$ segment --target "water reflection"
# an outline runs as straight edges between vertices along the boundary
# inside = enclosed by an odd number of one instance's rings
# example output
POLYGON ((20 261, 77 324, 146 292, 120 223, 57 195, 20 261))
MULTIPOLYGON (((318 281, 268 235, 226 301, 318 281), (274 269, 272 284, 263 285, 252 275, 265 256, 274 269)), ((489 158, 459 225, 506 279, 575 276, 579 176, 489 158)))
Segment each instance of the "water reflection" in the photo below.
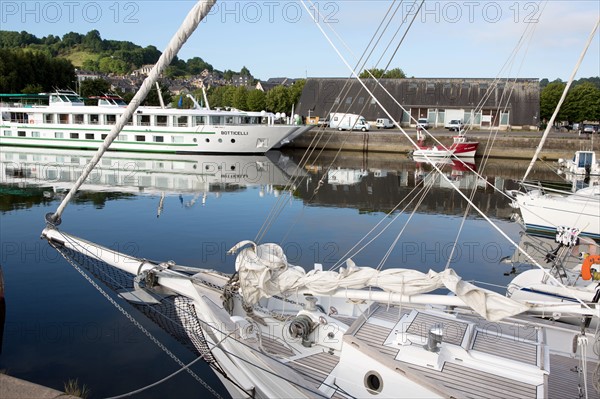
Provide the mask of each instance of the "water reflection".
MULTIPOLYGON (((75 198, 75 202, 91 202, 101 208, 107 200, 124 198, 140 194, 179 195, 184 206, 192 206, 200 200, 205 203, 209 192, 218 197, 221 192, 241 191, 249 187, 260 186, 259 195, 278 195, 279 187, 284 187, 292 174, 297 173, 297 166, 287 157, 278 152, 271 152, 264 155, 218 155, 142 154, 121 152, 106 154, 88 178, 75 198), (184 200, 182 194, 192 194, 191 199, 184 200)), ((48 202, 53 199, 60 199, 69 190, 93 155, 90 151, 15 148, 4 148, 0 154, 0 189, 4 195, 0 205, 1 212, 48 202)))
POLYGON ((414 194, 413 190, 424 183, 432 187, 429 195, 423 201, 416 212, 455 215, 462 215, 465 208, 465 202, 461 196, 453 190, 453 186, 465 191, 475 190, 473 201, 481 209, 492 217, 510 219, 513 211, 502 191, 518 187, 512 179, 523 172, 513 173, 512 169, 488 165, 490 172, 498 174, 484 174, 480 178, 476 173, 478 165, 474 159, 458 160, 436 160, 436 165, 447 178, 442 177, 424 158, 411 159, 397 155, 392 157, 380 154, 374 157, 365 157, 360 154, 344 154, 336 159, 325 157, 305 167, 310 177, 304 184, 299 184, 295 194, 308 205, 358 208, 362 212, 388 212, 406 198, 414 194))
MULTIPOLYGON (((263 241, 283 242, 289 262, 309 267, 318 262, 328 268, 344 256, 382 216, 361 213, 386 212, 403 200, 425 178, 435 184, 422 204, 414 221, 391 257, 393 265, 403 265, 423 271, 443 269, 447 263, 464 208, 464 200, 435 174, 427 175, 432 167, 397 154, 325 153, 299 170, 303 154, 285 151, 264 156, 219 157, 110 153, 75 199, 87 205, 68 208, 63 229, 112 248, 151 259, 171 260, 184 265, 199 265, 226 272, 235 271, 234 258, 225 256, 226 251, 239 241, 253 237, 271 211, 284 197, 275 198, 291 177, 298 177, 287 214, 275 222, 263 241), (162 205, 168 212, 157 219, 162 205)), ((16 210, 2 215, 1 231, 2 262, 7 282, 7 301, 12 309, 7 314, 4 351, 0 357, 0 368, 7 368, 16 376, 59 388, 67 377, 75 377, 92 388, 94 397, 114 396, 152 383, 173 372, 175 365, 146 338, 91 287, 53 250, 38 240, 45 213, 54 211, 58 200, 90 157, 90 152, 14 149, 3 147, 0 153, 0 188, 11 195, 0 195, 0 210, 16 210), (129 378, 121 378, 126 368, 129 378)), ((452 266, 466 279, 483 280, 504 285, 511 281, 498 268, 498 259, 511 254, 514 250, 500 242, 499 237, 482 220, 470 220, 461 236, 461 245, 452 257, 452 266)), ((486 166, 475 165, 484 178, 477 180, 471 172, 448 163, 443 169, 464 191, 476 188, 474 202, 491 216, 507 219, 512 211, 509 202, 485 182, 500 188, 511 188, 512 180, 521 178, 528 163, 502 159, 486 166)), ((142 397, 201 397, 204 391, 183 373, 175 379, 137 396, 142 397)), ((378 262, 398 233, 390 229, 354 258, 358 264, 371 265, 378 262)), ((186 362, 191 361, 189 352, 148 320, 146 327, 186 362)), ((214 386, 221 386, 208 367, 198 364, 195 369, 214 386)), ((518 226, 503 220, 498 223, 514 237, 518 226)), ((550 179, 542 174, 535 178, 550 179)))
MULTIPOLYGON (((291 180, 297 185, 292 187, 294 195, 308 205, 332 206, 354 208, 362 212, 388 212, 410 194, 413 189, 423 183, 431 186, 431 193, 423 201, 417 212, 453 215, 462 215, 466 206, 463 198, 453 190, 453 185, 464 191, 474 191, 473 202, 489 216, 509 220, 514 212, 502 191, 517 188, 517 182, 527 165, 527 161, 495 160, 482 167, 475 159, 457 160, 435 160, 445 177, 444 179, 425 158, 410 158, 394 154, 382 154, 372 155, 359 153, 321 154, 318 161, 310 161, 302 168, 297 167, 303 160, 300 154, 275 152, 260 155, 204 155, 110 153, 105 156, 74 199, 74 203, 91 203, 102 209, 107 201, 130 198, 142 194, 158 195, 157 216, 161 214, 165 196, 177 195, 182 206, 187 208, 202 205, 226 192, 244 191, 250 187, 259 187, 258 195, 262 197, 267 195, 278 196, 291 180), (473 172, 479 170, 480 177, 473 172)), ((25 208, 59 199, 68 191, 93 154, 85 151, 14 148, 5 148, 0 154, 0 189, 3 194, 0 200, 0 211, 25 208)), ((546 175, 539 172, 535 178, 550 180, 557 176, 548 171, 546 175)))

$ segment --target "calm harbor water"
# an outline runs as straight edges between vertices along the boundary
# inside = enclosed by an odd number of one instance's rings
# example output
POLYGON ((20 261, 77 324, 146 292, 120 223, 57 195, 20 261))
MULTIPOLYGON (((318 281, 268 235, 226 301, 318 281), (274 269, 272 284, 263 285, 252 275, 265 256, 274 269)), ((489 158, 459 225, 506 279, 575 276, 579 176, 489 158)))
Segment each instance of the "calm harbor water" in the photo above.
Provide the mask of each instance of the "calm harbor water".
MULTIPOLYGON (((326 154, 308 168, 294 169, 301 160, 302 154, 273 152, 265 156, 161 156, 133 154, 108 154, 63 216, 61 230, 140 257, 233 272, 235 258, 224 253, 241 240, 254 239, 275 206, 286 206, 260 241, 282 243, 290 262, 310 269, 316 261, 330 268, 382 219, 389 222, 399 214, 385 215, 401 203, 400 209, 409 204, 418 181, 432 181, 432 189, 411 218, 413 203, 381 237, 352 258, 358 265, 377 266, 407 220, 411 219, 384 267, 409 267, 425 271, 445 268, 465 210, 465 202, 440 176, 428 175, 431 166, 408 159, 404 155, 344 153, 334 159, 334 154, 326 154), (291 175, 298 179, 291 194, 284 186, 291 175)), ((39 236, 44 226, 44 214, 54 212, 65 192, 92 154, 86 152, 5 148, 0 148, 0 262, 4 273, 7 309, 0 365, 8 374, 58 389, 70 378, 91 389, 91 398, 119 395, 154 382, 180 368, 143 334, 39 236)), ((481 217, 471 210, 460 236, 451 264, 463 278, 503 285, 510 281, 509 266, 498 261, 514 252, 513 247, 481 217)), ((509 160, 493 160, 484 169, 477 165, 484 179, 479 179, 459 165, 444 165, 444 173, 468 195, 473 191, 475 205, 498 224, 499 228, 518 243, 521 227, 511 219, 512 209, 507 198, 492 189, 516 188, 514 181, 522 176, 528 163, 509 160)), ((210 394, 185 372, 135 398, 201 398, 210 394)), ((192 354, 129 306, 124 307, 185 363, 193 360, 192 354)), ((206 365, 198 363, 192 369, 226 398, 226 392, 206 365)), ((545 179, 558 179, 545 167, 531 177, 545 179)))

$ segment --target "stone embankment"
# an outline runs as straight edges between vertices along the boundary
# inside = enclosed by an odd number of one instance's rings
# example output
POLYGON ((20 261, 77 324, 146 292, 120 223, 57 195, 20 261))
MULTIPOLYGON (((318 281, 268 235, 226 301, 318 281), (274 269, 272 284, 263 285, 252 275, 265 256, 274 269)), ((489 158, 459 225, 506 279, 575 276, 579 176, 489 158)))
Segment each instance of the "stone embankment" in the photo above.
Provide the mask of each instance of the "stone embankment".
MULTIPOLYGON (((289 146, 295 148, 307 148, 311 143, 316 142, 318 148, 329 150, 360 151, 365 152, 408 153, 414 149, 408 139, 398 129, 384 130, 372 130, 368 132, 354 131, 339 131, 331 129, 319 129, 315 128, 294 140, 289 146), (317 135, 321 136, 315 139, 317 135)), ((467 134, 469 139, 480 143, 477 153, 478 158, 486 153, 491 158, 531 159, 533 156, 542 136, 542 132, 529 132, 519 131, 491 133, 487 131, 474 131, 467 134)), ((556 160, 560 158, 571 158, 575 150, 600 150, 600 135, 590 137, 580 136, 576 133, 564 133, 552 132, 548 138, 539 157, 546 160, 556 160)), ((444 145, 449 146, 452 142, 453 133, 443 130, 433 130, 432 135, 444 145)), ((417 131, 406 131, 415 140, 417 131)), ((426 140, 427 146, 435 143, 431 137, 426 140)))
POLYGON ((30 399, 34 398, 39 399, 78 399, 77 397, 46 387, 26 381, 3 374, 0 374, 0 398, 5 399, 30 399))

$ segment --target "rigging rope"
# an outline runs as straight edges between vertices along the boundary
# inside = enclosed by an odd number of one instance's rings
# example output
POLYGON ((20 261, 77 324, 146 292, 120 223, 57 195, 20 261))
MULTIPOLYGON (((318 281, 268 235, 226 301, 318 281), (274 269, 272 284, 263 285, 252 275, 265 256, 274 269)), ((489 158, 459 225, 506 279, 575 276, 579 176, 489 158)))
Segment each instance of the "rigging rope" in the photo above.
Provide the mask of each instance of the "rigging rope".
MULTIPOLYGON (((478 207, 442 173, 438 165, 425 155, 425 159, 432 164, 432 166, 441 176, 445 180, 454 188, 459 195, 465 199, 470 206, 503 237, 537 267, 549 278, 565 289, 565 286, 540 265, 535 259, 528 254, 513 240, 501 229, 478 207)), ((310 11, 309 14, 317 26, 336 53, 367 93, 373 98, 376 103, 391 120, 394 120, 389 112, 377 99, 373 93, 359 77, 356 72, 342 55, 339 50, 327 35, 318 21, 315 16, 310 11)), ((396 125, 414 147, 419 148, 414 141, 402 128, 398 123, 396 125)), ((584 301, 574 294, 573 298, 579 302, 584 308, 591 309, 584 301)), ((302 4, 308 12, 310 8, 306 5, 305 0, 301 0, 302 4)), ((389 95, 391 94, 384 88, 384 91, 389 95)), ((404 108, 400 105, 403 110, 404 108)))

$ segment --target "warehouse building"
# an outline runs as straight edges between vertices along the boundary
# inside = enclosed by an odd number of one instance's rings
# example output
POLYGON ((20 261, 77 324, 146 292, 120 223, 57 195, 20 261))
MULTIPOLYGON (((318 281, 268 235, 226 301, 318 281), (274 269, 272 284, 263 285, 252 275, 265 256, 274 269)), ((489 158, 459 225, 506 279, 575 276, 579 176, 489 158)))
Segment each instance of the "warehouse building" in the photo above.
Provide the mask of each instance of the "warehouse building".
MULTIPOLYGON (((539 98, 540 92, 538 79, 497 80, 492 79, 424 78, 408 78, 406 79, 381 79, 382 88, 372 79, 363 80, 367 87, 390 113, 393 118, 404 126, 415 126, 418 118, 427 118, 432 127, 442 127, 451 120, 460 119, 466 124, 471 124, 476 128, 520 129, 535 130, 539 123, 539 98), (395 99, 403 106, 397 105, 395 99)), ((308 78, 301 96, 297 113, 311 120, 327 118, 330 112, 344 112, 362 115, 369 121, 374 121, 378 118, 387 117, 383 110, 356 79, 334 78, 308 78)))

